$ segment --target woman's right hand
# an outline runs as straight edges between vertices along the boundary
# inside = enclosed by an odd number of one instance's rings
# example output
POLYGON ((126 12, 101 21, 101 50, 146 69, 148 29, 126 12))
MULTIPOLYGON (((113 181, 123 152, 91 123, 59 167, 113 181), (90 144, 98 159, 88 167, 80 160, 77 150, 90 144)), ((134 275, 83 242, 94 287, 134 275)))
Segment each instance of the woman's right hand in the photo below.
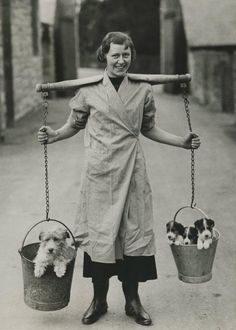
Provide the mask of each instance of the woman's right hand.
POLYGON ((39 143, 43 145, 43 144, 48 143, 46 144, 50 144, 54 142, 55 142, 55 138, 58 134, 57 132, 50 127, 48 126, 42 126, 38 131, 38 139, 39 143))

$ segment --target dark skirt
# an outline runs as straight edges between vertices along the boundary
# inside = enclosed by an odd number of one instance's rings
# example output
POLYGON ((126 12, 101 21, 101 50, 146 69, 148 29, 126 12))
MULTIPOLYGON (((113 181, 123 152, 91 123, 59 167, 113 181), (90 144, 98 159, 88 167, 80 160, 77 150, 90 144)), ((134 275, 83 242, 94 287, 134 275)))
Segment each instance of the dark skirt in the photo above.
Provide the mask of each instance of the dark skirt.
POLYGON ((92 278, 92 281, 104 281, 104 279, 108 279, 113 276, 118 276, 119 281, 127 281, 144 282, 150 280, 157 279, 157 273, 155 260, 155 256, 124 256, 122 260, 117 260, 116 263, 107 263, 93 262, 88 254, 85 251, 84 255, 83 270, 83 276, 92 278))

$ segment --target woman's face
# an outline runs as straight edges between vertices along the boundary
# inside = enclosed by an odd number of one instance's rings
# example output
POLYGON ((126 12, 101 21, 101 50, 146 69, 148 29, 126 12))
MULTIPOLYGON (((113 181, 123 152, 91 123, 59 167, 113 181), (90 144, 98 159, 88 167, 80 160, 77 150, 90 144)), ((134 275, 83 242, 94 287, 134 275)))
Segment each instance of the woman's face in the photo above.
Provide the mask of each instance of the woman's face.
POLYGON ((107 67, 106 67, 108 75, 111 77, 121 77, 125 75, 129 68, 131 63, 131 49, 125 45, 123 44, 116 44, 112 43, 111 42, 109 51, 106 55, 106 57, 107 67))

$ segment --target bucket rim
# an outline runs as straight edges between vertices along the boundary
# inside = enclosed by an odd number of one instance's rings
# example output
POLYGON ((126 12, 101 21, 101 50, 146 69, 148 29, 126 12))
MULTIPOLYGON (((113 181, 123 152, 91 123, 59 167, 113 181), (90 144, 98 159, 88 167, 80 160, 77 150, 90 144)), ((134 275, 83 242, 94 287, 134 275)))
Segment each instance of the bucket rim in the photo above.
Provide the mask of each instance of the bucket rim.
POLYGON ((34 245, 38 245, 41 243, 37 242, 34 242, 36 243, 32 243, 25 245, 18 249, 18 251, 21 257, 31 263, 34 263, 33 260, 28 259, 23 253, 22 250, 26 247, 34 245))
POLYGON ((74 245, 74 249, 77 250, 78 248, 77 244, 76 243, 75 237, 74 235, 68 226, 63 223, 63 222, 56 219, 50 218, 46 219, 44 219, 39 221, 32 226, 30 228, 27 232, 22 242, 21 248, 23 248, 25 243, 26 239, 30 233, 35 227, 44 222, 49 223, 50 221, 58 223, 65 227, 66 229, 70 234, 72 238, 74 245))
MULTIPOLYGON (((216 234, 217 232, 217 237, 214 237, 214 241, 212 242, 217 242, 219 240, 220 236, 221 236, 219 231, 215 228, 213 230, 216 234)), ((182 247, 186 248, 195 247, 198 245, 196 244, 190 244, 186 245, 178 245, 179 249, 180 248, 184 248, 182 247)), ((176 246, 177 246, 177 245, 173 245, 176 246)))

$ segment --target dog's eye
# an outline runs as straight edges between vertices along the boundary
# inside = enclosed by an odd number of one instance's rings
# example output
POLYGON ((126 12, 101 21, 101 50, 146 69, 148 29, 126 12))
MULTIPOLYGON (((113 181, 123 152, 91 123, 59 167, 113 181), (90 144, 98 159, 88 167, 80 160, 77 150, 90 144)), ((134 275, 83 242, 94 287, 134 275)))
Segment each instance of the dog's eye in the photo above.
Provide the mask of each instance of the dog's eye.
POLYGON ((54 241, 58 241, 58 238, 54 237, 54 241))

